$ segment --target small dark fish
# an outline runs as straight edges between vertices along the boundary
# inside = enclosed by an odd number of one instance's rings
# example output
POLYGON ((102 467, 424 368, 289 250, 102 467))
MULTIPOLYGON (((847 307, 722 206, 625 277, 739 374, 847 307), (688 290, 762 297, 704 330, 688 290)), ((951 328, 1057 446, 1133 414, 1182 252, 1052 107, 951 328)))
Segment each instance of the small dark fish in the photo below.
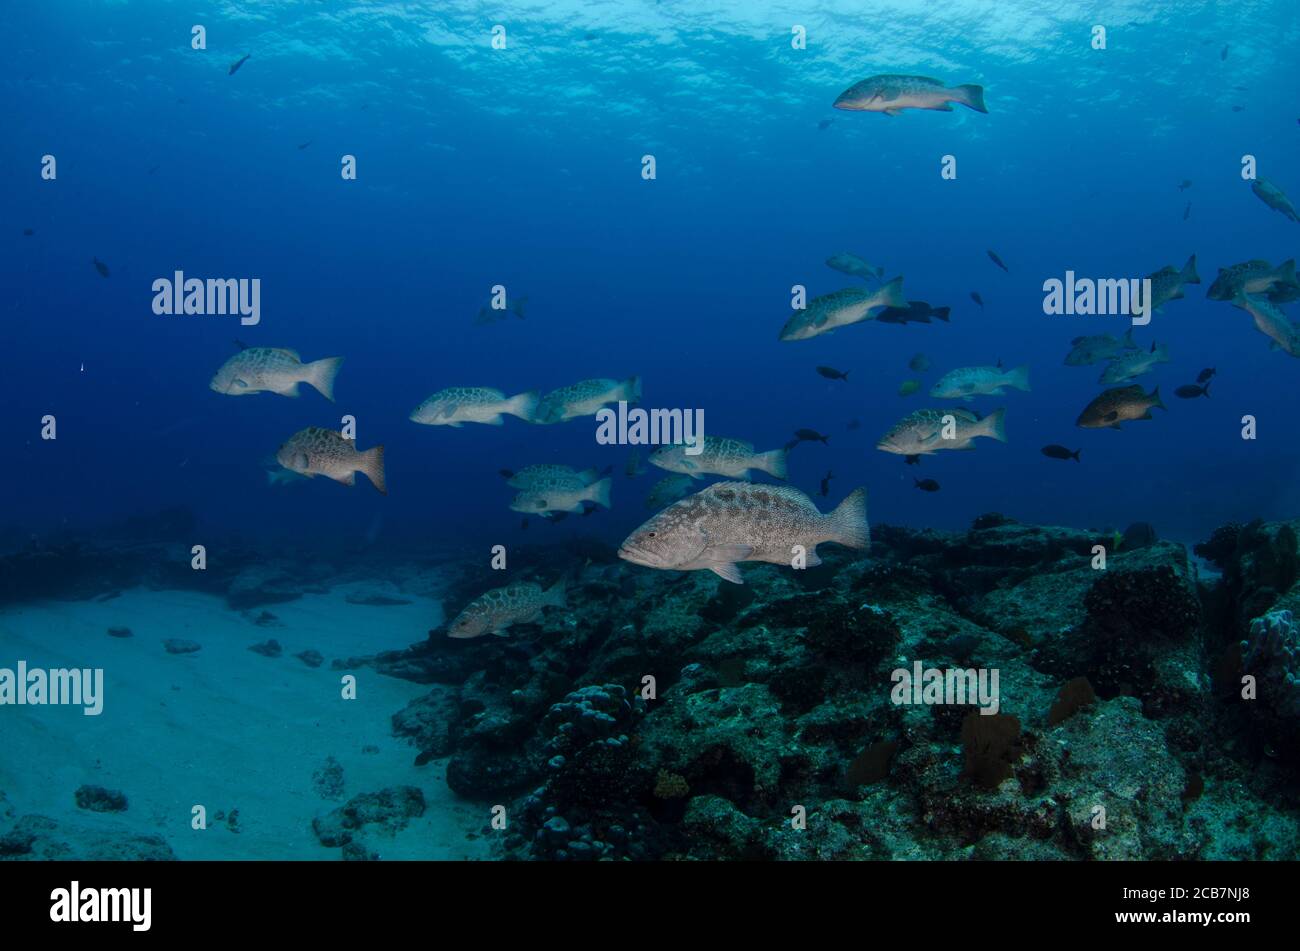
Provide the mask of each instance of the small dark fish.
POLYGON ((796 439, 787 442, 783 446, 783 450, 787 453, 794 448, 800 444, 800 440, 796 439))
POLYGON ((147 175, 152 175, 156 173, 160 167, 159 165, 155 165, 147 170, 147 175))
POLYGON ((914 479, 915 487, 926 492, 936 492, 940 490, 940 485, 936 480, 927 478, 923 480, 918 480, 914 479))
POLYGON ((241 352, 245 350, 249 349, 249 345, 237 338, 233 340, 233 342, 237 349, 237 350, 241 352))
POLYGON ((848 430, 852 431, 857 430, 861 428, 861 421, 855 418, 850 420, 846 427, 848 430))
POLYGON ((1188 220, 1190 213, 1192 203, 1188 202, 1184 211, 1183 220, 1188 220))
POLYGON ((825 378, 833 380, 842 380, 847 381, 848 375, 847 371, 840 371, 834 368, 827 366, 816 366, 816 372, 825 378))
POLYGON ((1175 389, 1175 395, 1180 398, 1187 399, 1197 398, 1203 396, 1209 398, 1209 384, 1203 386, 1197 385, 1186 385, 1180 386, 1175 389))
POLYGON ((1230 46, 1231 45, 1226 45, 1222 48, 1220 56, 1221 61, 1226 60, 1230 46))
POLYGON ((1235 113, 1244 111, 1246 107, 1238 105, 1234 105, 1231 107, 1231 111, 1235 112, 1235 113))
POLYGON ((991 250, 987 250, 986 253, 993 263, 1006 272, 1009 273, 1009 269, 995 252, 991 250))
POLYGON ((527 530, 529 526, 529 522, 527 518, 521 519, 521 524, 520 526, 522 530, 527 530))
POLYGON ((1206 368, 1199 373, 1196 382, 1199 383, 1207 383, 1217 372, 1215 368, 1206 368))
POLYGON ((969 297, 983 309, 984 307, 984 303, 981 297, 978 292, 972 291, 969 297))
POLYGON ((25 228, 23 231, 23 236, 33 236, 35 233, 33 229, 29 228, 25 228))
POLYGON ((230 65, 228 75, 232 75, 250 58, 251 54, 247 54, 230 65))
POLYGON ((506 479, 510 479, 514 477, 515 473, 511 470, 502 468, 498 470, 498 474, 502 477, 506 479))
POLYGON ((829 436, 821 434, 813 430, 804 428, 795 431, 795 435, 799 441, 819 441, 824 444, 828 444, 829 436))
POLYGON ((1042 448, 1041 453, 1050 458, 1065 460, 1073 459, 1081 462, 1079 454, 1081 450, 1072 451, 1062 445, 1052 444, 1042 448))
POLYGON ((820 485, 820 495, 825 498, 829 493, 829 484, 831 479, 834 478, 834 472, 829 470, 821 480, 820 485))
POLYGON ((937 318, 945 322, 949 322, 950 307, 933 307, 924 301, 908 301, 906 307, 886 307, 877 312, 875 320, 882 323, 904 324, 914 322, 929 324, 932 317, 937 318))
POLYGON ((908 465, 918 465, 920 462, 920 455, 906 455, 905 458, 905 463, 908 465))
POLYGON ((99 274, 104 278, 108 278, 110 275, 107 265, 100 261, 96 258, 92 258, 94 266, 99 274))
POLYGON ((819 130, 824 130, 828 128, 833 123, 833 119, 824 119, 819 121, 817 126, 819 130))
POLYGON ((1181 192, 1193 186, 1192 180, 1184 180, 1178 185, 1178 190, 1181 192))
POLYGON ((314 140, 309 140, 308 142, 301 144, 297 146, 298 150, 304 150, 313 144, 314 140))

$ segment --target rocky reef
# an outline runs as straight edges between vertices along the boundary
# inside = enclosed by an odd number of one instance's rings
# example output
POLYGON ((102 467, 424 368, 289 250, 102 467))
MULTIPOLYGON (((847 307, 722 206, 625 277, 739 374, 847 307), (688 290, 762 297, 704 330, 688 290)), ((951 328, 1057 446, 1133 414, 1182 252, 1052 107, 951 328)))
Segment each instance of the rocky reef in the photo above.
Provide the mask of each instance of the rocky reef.
MULTIPOLYGON (((462 797, 505 807, 506 827, 493 829, 502 857, 525 859, 1293 859, 1300 855, 1298 637, 1289 607, 1300 606, 1294 525, 1226 526, 1195 552, 1222 573, 1205 572, 1181 545, 1152 539, 1114 552, 1112 536, 988 515, 963 534, 878 527, 869 556, 827 550, 823 564, 802 571, 750 564, 742 587, 707 574, 654 572, 618 562, 608 550, 588 550, 565 609, 499 638, 453 641, 440 629, 409 649, 351 661, 430 686, 428 692, 393 717, 394 731, 411 739, 417 763, 448 757, 447 782, 462 797), (918 662, 925 670, 996 673, 996 709, 972 695, 903 703, 893 688, 918 662)), ((494 585, 493 579, 469 572, 453 585, 453 601, 494 585)), ((567 559, 556 553, 522 572, 548 583, 567 559)))

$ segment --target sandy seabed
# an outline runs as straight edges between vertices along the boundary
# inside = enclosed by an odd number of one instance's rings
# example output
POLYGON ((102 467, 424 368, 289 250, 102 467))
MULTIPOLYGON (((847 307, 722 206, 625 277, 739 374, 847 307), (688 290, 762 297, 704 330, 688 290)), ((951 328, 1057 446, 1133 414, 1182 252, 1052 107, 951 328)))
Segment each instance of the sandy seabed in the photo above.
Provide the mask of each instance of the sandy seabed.
POLYGON ((278 623, 266 627, 227 607, 221 598, 193 592, 134 589, 108 601, 52 601, 0 610, 0 667, 103 668, 104 710, 89 717, 78 707, 0 705, 0 790, 15 818, 35 813, 57 821, 60 839, 105 838, 126 834, 161 836, 180 859, 338 859, 341 851, 319 844, 311 822, 358 794, 401 785, 418 786, 426 800, 425 814, 391 836, 365 828, 364 844, 385 859, 487 859, 487 807, 457 800, 445 784, 445 762, 414 766, 415 748, 392 733, 391 717, 426 688, 367 669, 333 671, 330 660, 404 647, 420 639, 442 618, 438 602, 421 597, 408 605, 369 606, 347 603, 347 587, 270 607, 278 623), (95 813, 78 808, 74 793, 83 783, 122 791, 130 804, 124 813, 95 813), (331 755, 343 769, 343 793, 336 801, 322 798, 312 778, 331 755), (189 654, 168 654, 162 643, 170 637, 196 641, 202 650, 189 654), (283 646, 283 656, 271 659, 248 649, 273 637, 283 646), (313 648, 325 657, 324 665, 312 669, 293 655, 313 648), (357 676, 357 699, 343 700, 341 679, 347 672, 357 676), (195 804, 207 808, 208 829, 190 828, 195 804), (213 817, 238 809, 238 833, 213 817), (112 627, 130 628, 129 639, 109 636, 112 627))

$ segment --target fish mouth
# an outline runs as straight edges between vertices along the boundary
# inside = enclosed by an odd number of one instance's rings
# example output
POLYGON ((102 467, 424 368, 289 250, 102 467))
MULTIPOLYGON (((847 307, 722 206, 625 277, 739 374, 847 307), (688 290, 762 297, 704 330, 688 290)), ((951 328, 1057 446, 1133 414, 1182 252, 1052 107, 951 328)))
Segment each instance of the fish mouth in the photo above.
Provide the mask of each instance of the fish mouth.
POLYGON ((648 552, 635 546, 624 543, 618 550, 618 557, 631 563, 653 568, 659 566, 656 559, 648 552))

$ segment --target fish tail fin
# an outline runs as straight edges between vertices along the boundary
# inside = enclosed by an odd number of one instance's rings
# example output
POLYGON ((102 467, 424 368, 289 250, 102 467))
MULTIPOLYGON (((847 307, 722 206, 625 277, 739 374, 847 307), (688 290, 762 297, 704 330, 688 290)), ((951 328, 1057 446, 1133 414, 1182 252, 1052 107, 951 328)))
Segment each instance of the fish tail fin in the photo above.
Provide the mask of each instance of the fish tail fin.
POLYGON ((551 587, 544 592, 543 604, 556 607, 563 608, 567 607, 567 583, 568 577, 566 575, 557 580, 551 587))
POLYGON ((1151 394, 1149 394, 1149 398, 1153 400, 1152 406, 1167 410, 1167 408, 1161 399, 1158 386, 1155 386, 1151 394))
POLYGON ((1293 284, 1297 284, 1296 265, 1295 259, 1289 259, 1279 266, 1275 273, 1278 279, 1285 282, 1293 284))
POLYGON ((945 306, 941 307, 932 308, 932 315, 937 318, 945 322, 949 322, 950 307, 945 306))
POLYGON ((612 480, 607 477, 593 483, 588 487, 587 492, 584 496, 585 500, 590 501, 607 509, 611 508, 611 492, 612 480))
POLYGON ((958 93, 956 101, 980 113, 988 113, 984 99, 984 90, 982 86, 974 84, 965 84, 955 87, 954 92, 958 93))
POLYGON ((988 415, 982 422, 984 434, 1001 442, 1006 442, 1007 438, 1005 430, 1005 408, 999 408, 988 415))
POLYGON ((1006 385, 1028 392, 1031 391, 1029 380, 1029 365, 1022 365, 1014 369, 1007 374, 1005 378, 1006 385))
POLYGON ((903 277, 900 275, 882 286, 879 292, 877 306, 906 308, 908 305, 903 292, 903 277))
POLYGON ((759 454, 753 467, 766 472, 776 478, 786 480, 788 475, 787 464, 787 448, 781 448, 759 454))
POLYGON ((845 371, 841 374, 841 378, 845 381, 849 380, 848 379, 848 376, 850 371, 845 371))
POLYGON ((334 401, 333 390, 335 380, 344 358, 340 357, 333 357, 310 362, 306 367, 308 374, 306 382, 315 388, 326 398, 332 402, 334 401))
POLYGON ((1202 391, 1203 395, 1208 399, 1210 395, 1209 390, 1210 383, 1208 382, 1203 386, 1202 391))
POLYGON ((642 382, 639 376, 635 375, 628 378, 624 383, 624 397, 628 403, 638 403, 642 395, 642 382))
POLYGON ((1192 254, 1184 266, 1181 276, 1183 283, 1200 284, 1201 280, 1196 269, 1196 255, 1192 254))
POLYGON ((378 491, 384 495, 388 494, 385 477, 385 453, 384 446, 380 445, 361 453, 360 469, 367 477, 378 491))
POLYGON ((1080 455, 1082 449, 1077 450, 1070 454, 1070 457, 1077 462, 1081 462, 1080 455))
POLYGON ((854 549, 865 549, 869 547, 870 541, 867 506, 867 492, 865 487, 860 487, 848 495, 833 511, 826 515, 825 519, 829 522, 830 540, 854 549))
POLYGON ((536 391, 526 391, 509 399, 504 411, 523 420, 532 421, 539 403, 539 397, 536 391))

